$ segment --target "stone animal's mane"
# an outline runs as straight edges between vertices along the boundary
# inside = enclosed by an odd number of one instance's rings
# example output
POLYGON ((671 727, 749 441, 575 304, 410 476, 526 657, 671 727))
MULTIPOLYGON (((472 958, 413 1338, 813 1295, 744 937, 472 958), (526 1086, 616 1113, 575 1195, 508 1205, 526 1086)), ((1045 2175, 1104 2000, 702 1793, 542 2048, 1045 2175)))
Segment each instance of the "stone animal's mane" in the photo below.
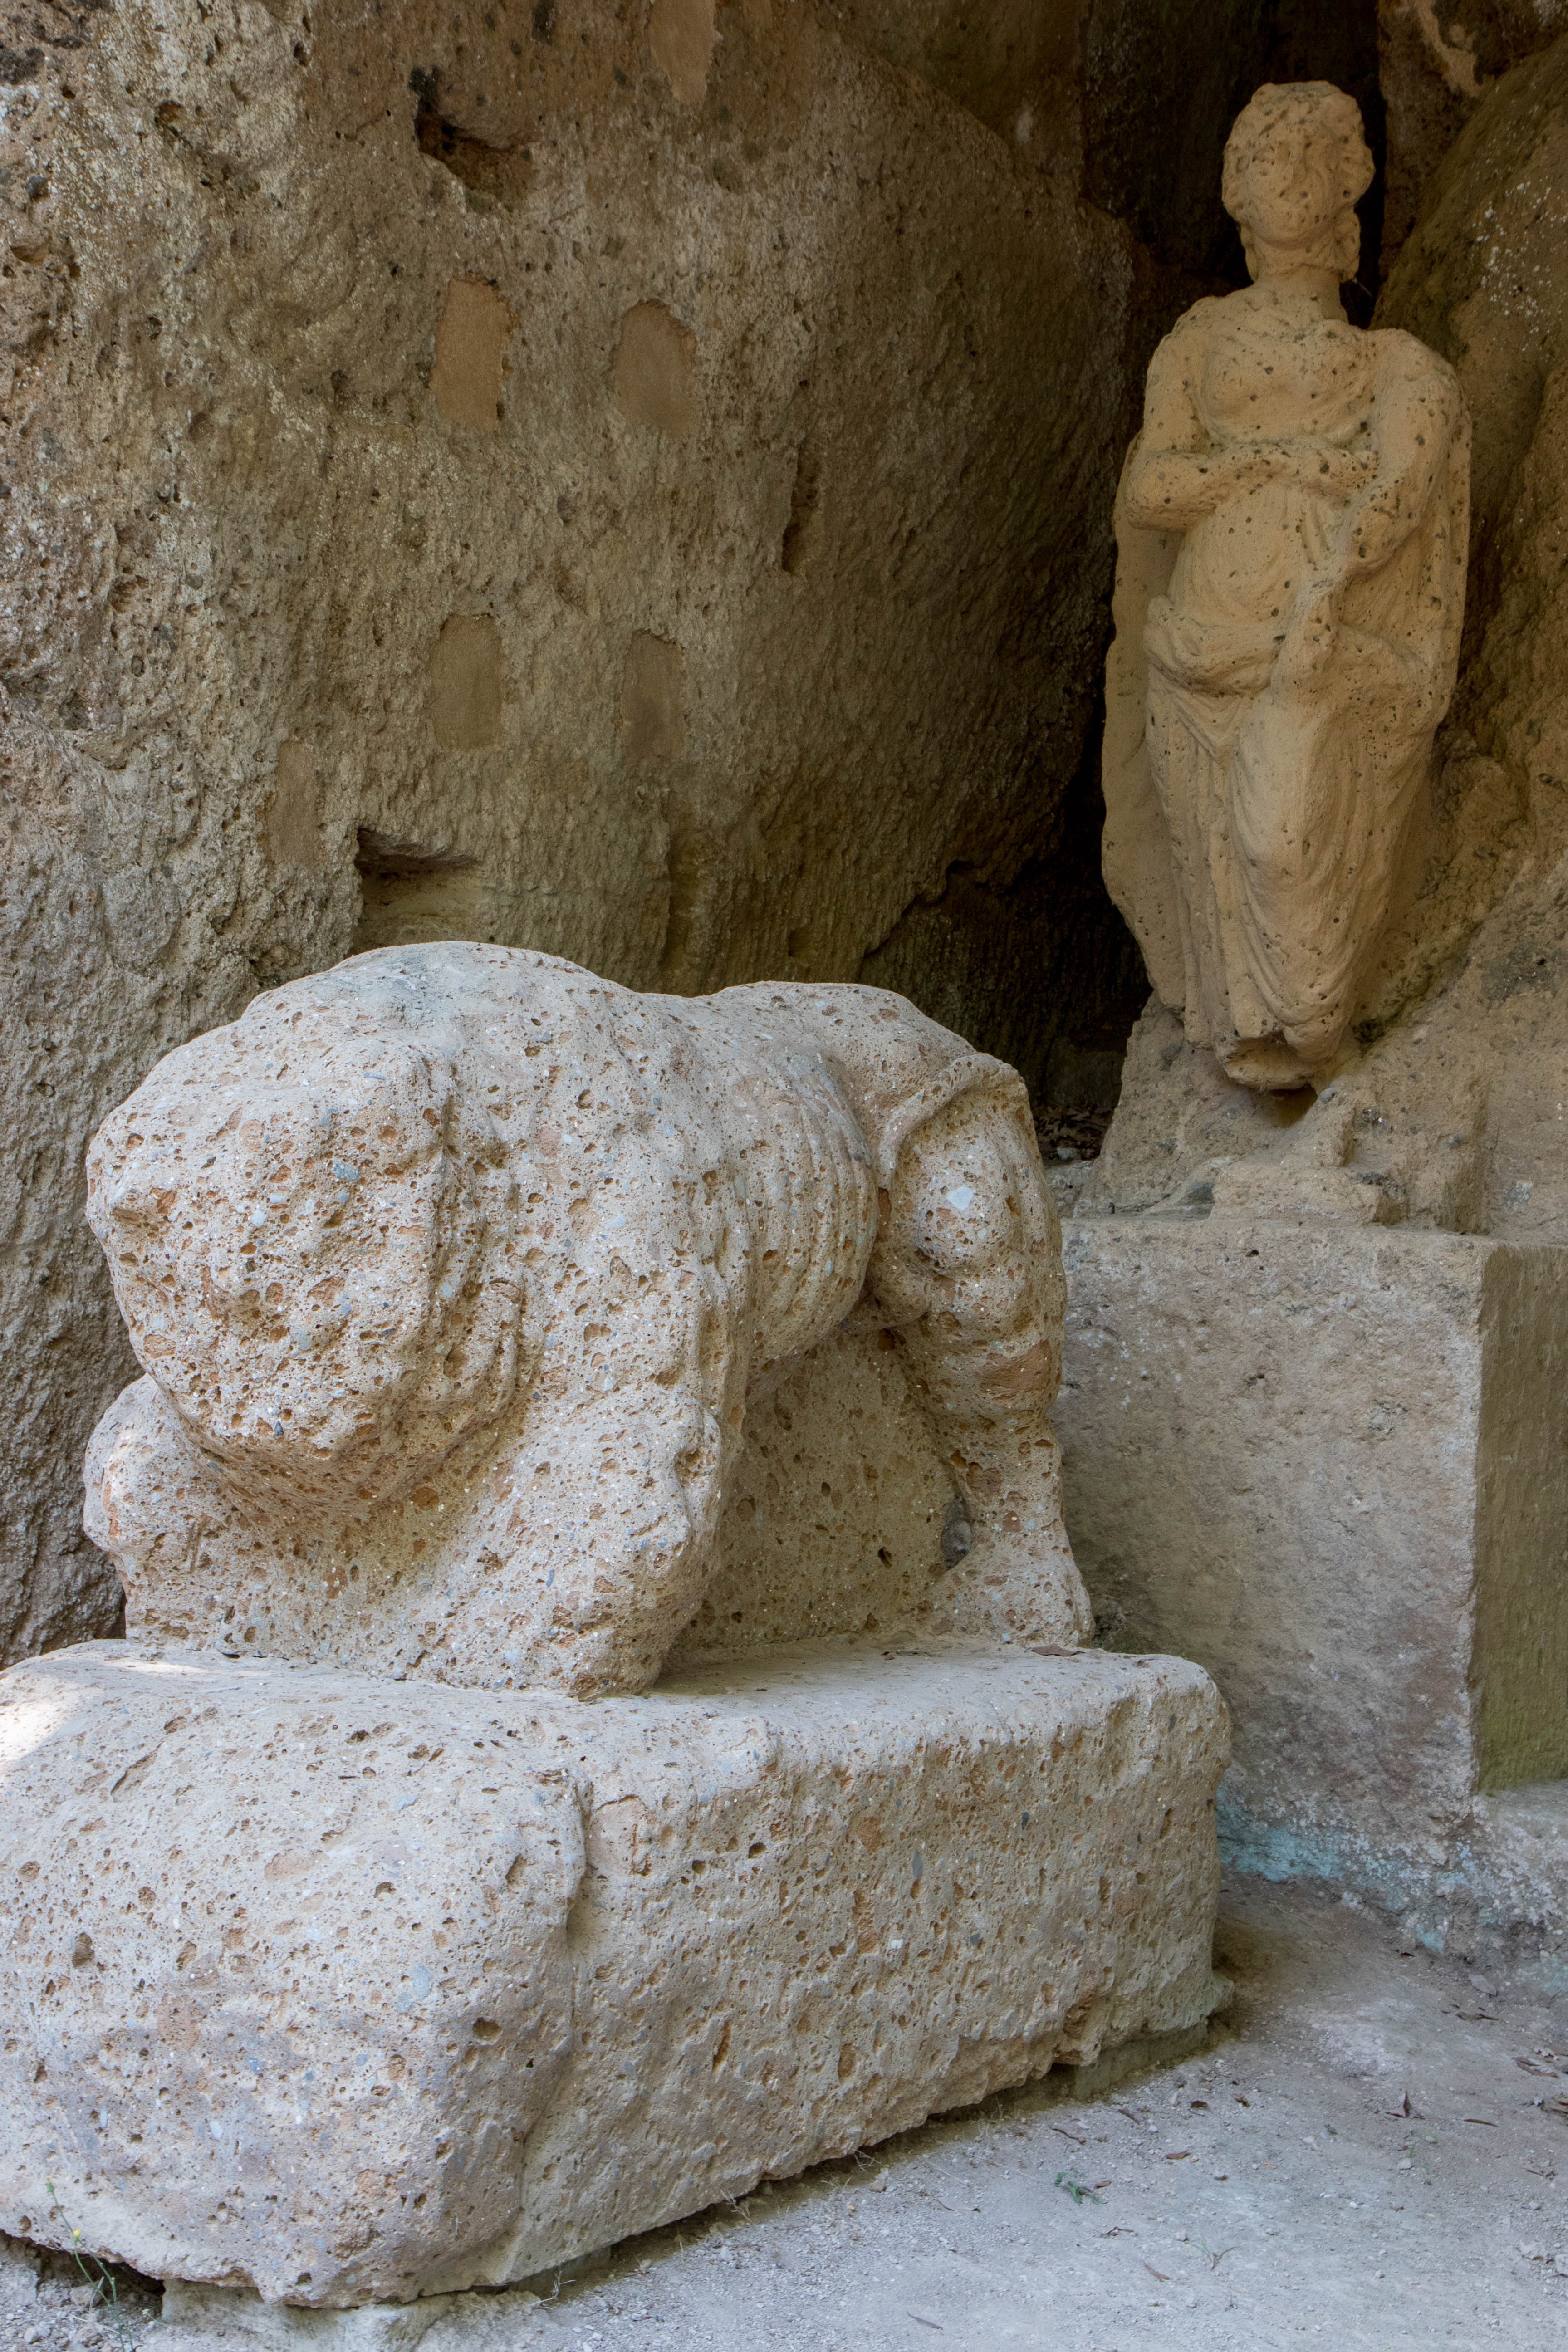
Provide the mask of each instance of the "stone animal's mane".
POLYGON ((324 1499, 393 1459, 411 1482, 499 1412, 517 1380, 521 1285, 508 1264, 510 1182, 504 1146, 475 1086, 470 1043, 453 1024, 421 1024, 407 991, 302 982, 259 1001, 237 1023, 184 1046, 100 1130, 89 1159, 89 1215, 105 1247, 119 1301, 138 1353, 198 1447, 246 1478, 324 1499), (308 1080, 296 1070, 297 1030, 306 1022, 311 1044, 308 1080))

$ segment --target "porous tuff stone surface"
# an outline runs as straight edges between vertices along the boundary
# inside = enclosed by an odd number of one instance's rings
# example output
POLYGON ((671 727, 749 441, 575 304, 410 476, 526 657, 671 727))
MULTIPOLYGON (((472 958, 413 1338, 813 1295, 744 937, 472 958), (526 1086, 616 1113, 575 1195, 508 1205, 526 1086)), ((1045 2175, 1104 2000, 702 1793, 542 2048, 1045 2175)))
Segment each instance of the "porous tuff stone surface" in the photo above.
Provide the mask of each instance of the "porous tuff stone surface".
POLYGON ((91 1644, 15 1668, 0 1683, 4 1944, 0 2088, 0 2227, 47 2243, 63 2242, 43 2180, 91 2248, 154 2275, 219 2281, 308 2305, 388 2300, 524 2275, 1140 2034, 1193 2024, 1213 2008, 1214 1791, 1226 1758, 1225 1712, 1202 1670, 1181 1662, 950 1645, 892 1654, 804 1649, 687 1673, 639 1700, 479 1693, 298 1668, 139 1659, 121 1645, 91 1644))
MULTIPOLYGON (((933 961, 900 919, 962 859, 978 886, 1005 881, 1053 839, 1090 719, 1107 586, 1115 457, 1144 339, 1126 234, 931 86, 867 53, 811 6, 596 0, 316 12, 299 0, 59 10, 15 0, 5 13, 0 348, 8 435, 0 544, 5 911, 0 1074, 8 1101, 0 1328, 14 1375, 0 1560, 0 1656, 110 1627, 119 1591, 80 1534, 75 1459, 129 1365, 81 1216, 80 1158, 98 1121, 171 1045, 234 1015, 258 986, 334 962, 355 939, 476 937, 562 952, 632 984, 698 991, 757 975, 853 979, 868 950, 902 939, 885 977, 916 990, 933 961)), ((1078 893, 1068 940, 1045 894, 1026 970, 1055 950, 1078 971, 1098 919, 1078 893)))
MULTIPOLYGON (((1060 1374, 1060 1235, 1019 1077, 883 991, 778 983, 691 1001, 636 994, 554 960, 493 946, 385 949, 256 1000, 240 1022, 180 1048, 104 1125, 91 1152, 89 1200, 135 1348, 149 1373, 104 1416, 88 1462, 89 1528, 122 1571, 131 1638, 514 1687, 551 1680, 584 1693, 646 1686, 718 1573, 717 1528, 745 1448, 750 1399, 811 1377, 812 1350, 850 1322, 908 1366, 867 1394, 879 1409, 920 1404, 927 1436, 879 1458, 875 1423, 826 1439, 796 1586, 818 1585, 877 1532, 853 1500, 886 1485, 881 1511, 930 1521, 933 1474, 963 1530, 942 1609, 948 1627, 1070 1642, 1088 1628, 1088 1608, 1061 1525, 1058 1456, 1047 1413, 1060 1374)), ((758 1494, 732 1494, 738 1524, 793 1532, 780 1481, 763 1467, 758 1494)), ((725 1622, 743 1607, 743 1546, 730 1552, 725 1622)), ((775 1397, 774 1440, 793 1417, 775 1397)))
MULTIPOLYGON (((431 2318, 420 2352, 1079 2352, 1133 2344, 1142 2352, 1427 2352, 1450 2344, 1561 2352, 1568 2312, 1568 2188, 1561 2161, 1568 2069, 1561 2005, 1481 1963, 1441 1956, 1330 1890, 1233 1878, 1221 1891, 1215 1959, 1235 1988, 1213 2031, 1068 2070, 883 2144, 874 2158, 818 2168, 524 2286, 400 2308, 410 2329, 431 2318)), ((305 2351, 307 2325, 342 2328, 343 2315, 282 2314, 232 2293, 195 2290, 164 2299, 164 2329, 141 2329, 158 2306, 130 2299, 131 2331, 139 2345, 177 2342, 181 2352, 305 2351)), ((0 2238, 0 2347, 58 2352, 104 2316, 71 2309, 61 2260, 0 2238)))
POLYGON ((1502 73, 1553 42, 1563 30, 1555 0, 1488 0, 1484 8, 1433 5, 1435 0, 1377 0, 1378 84, 1384 106, 1387 154, 1382 236, 1384 268, 1396 259, 1413 225, 1427 185, 1468 119, 1502 73))
POLYGON ((1458 1236, 1215 1213, 1189 1222, 1146 1217, 1068 1226, 1067 1370, 1060 1403, 1069 1528, 1104 1630, 1114 1643, 1172 1648, 1207 1665, 1233 1710, 1236 1751, 1221 1821, 1253 1865, 1345 1876, 1398 1901, 1424 1891, 1461 1848, 1484 1854, 1491 1834, 1477 1793, 1568 1772, 1562 1695, 1568 1672, 1568 1596, 1561 1564, 1568 1483, 1558 1405, 1568 1352, 1568 1253, 1458 1236))
POLYGON ((1352 329, 1339 300, 1361 248, 1355 205, 1373 175, 1357 108, 1342 91, 1316 82, 1261 88, 1237 121, 1225 154, 1225 203, 1241 228, 1253 287, 1193 308, 1161 345, 1150 368, 1143 428, 1129 454, 1118 497, 1117 634, 1107 671, 1105 875, 1139 940, 1158 996, 1235 1081, 1264 1091, 1297 1088, 1333 1068, 1397 894, 1411 892, 1434 736, 1455 687, 1468 548, 1468 422, 1453 370, 1409 334, 1352 329))
POLYGON ((703 1601, 668 1654, 672 1664, 819 1637, 942 1633, 952 1630, 965 1580, 950 1566, 957 1505, 951 1465, 942 1458, 901 1349, 885 1344, 883 1334, 839 1330, 748 1408, 745 1445, 725 1492, 703 1601))

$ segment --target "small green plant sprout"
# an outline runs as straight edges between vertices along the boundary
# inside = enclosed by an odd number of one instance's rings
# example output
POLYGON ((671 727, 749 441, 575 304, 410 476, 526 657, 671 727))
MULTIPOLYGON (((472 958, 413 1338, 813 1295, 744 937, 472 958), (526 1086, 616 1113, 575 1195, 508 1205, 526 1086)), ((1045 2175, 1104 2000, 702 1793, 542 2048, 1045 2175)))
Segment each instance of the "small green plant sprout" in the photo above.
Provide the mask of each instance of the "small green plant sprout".
POLYGON ((79 2230, 69 2222, 59 2204, 54 2183, 45 2181, 55 2216, 69 2232, 71 2255, 84 2281, 93 2289, 94 2305, 105 2305, 114 2331, 119 2352, 135 2352, 135 2343, 119 2303, 117 2282, 105 2265, 95 2257, 83 2253, 79 2230))
POLYGON ((1068 2170, 1058 2171, 1055 2178, 1055 2186, 1071 2198, 1077 2206, 1087 2200, 1098 2204, 1103 2201, 1092 2187, 1068 2170))

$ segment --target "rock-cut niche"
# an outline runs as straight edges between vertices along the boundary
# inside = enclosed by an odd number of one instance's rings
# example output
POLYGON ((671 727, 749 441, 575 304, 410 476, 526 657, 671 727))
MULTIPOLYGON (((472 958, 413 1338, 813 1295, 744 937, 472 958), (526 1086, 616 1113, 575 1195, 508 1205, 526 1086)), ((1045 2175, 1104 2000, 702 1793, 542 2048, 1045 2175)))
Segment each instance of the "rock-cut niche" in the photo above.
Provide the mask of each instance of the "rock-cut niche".
POLYGON ((513 206, 526 194, 532 171, 531 151, 528 147, 497 145, 481 140, 441 110, 440 73, 416 68, 409 79, 417 100, 414 130, 421 151, 444 165, 464 186, 469 208, 478 211, 513 206))
POLYGON ((458 939, 493 941, 495 931, 479 860, 472 856, 395 839, 368 827, 359 828, 355 866, 360 883, 360 912, 350 949, 353 954, 382 947, 458 939))

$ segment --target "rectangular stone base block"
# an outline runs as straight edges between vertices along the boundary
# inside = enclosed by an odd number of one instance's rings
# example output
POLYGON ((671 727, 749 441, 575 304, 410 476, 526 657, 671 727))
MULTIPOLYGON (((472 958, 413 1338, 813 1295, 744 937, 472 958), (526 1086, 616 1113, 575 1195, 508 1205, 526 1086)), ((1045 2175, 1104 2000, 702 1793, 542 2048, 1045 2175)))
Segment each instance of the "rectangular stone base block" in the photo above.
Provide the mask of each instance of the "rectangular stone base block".
POLYGON ((157 2276, 225 2284, 304 2307, 394 2301, 521 2278, 882 2137, 1131 2037, 1190 2026, 1216 2001, 1209 1952, 1218 1874, 1212 1804, 1227 1750, 1225 1712, 1205 1674, 1184 1662, 933 1643, 900 1650, 803 1648, 688 1670, 646 1696, 593 1702, 350 1677, 331 1670, 156 1660, 108 1643, 50 1654, 0 1680, 0 2229, 58 2246, 72 2224, 88 2248, 157 2276))
POLYGON ((1058 1409, 1068 1531, 1105 1636, 1119 1646, 1172 1649, 1204 1663, 1233 1714, 1236 1759, 1222 1798, 1221 1829, 1246 1866, 1406 1888, 1447 1869, 1468 1836, 1479 1793, 1568 1773, 1568 1251, 1422 1231, 1295 1223, 1216 1212, 1205 1220, 1115 1219, 1069 1224, 1064 1252, 1069 1295, 1063 1392, 1058 1409))

